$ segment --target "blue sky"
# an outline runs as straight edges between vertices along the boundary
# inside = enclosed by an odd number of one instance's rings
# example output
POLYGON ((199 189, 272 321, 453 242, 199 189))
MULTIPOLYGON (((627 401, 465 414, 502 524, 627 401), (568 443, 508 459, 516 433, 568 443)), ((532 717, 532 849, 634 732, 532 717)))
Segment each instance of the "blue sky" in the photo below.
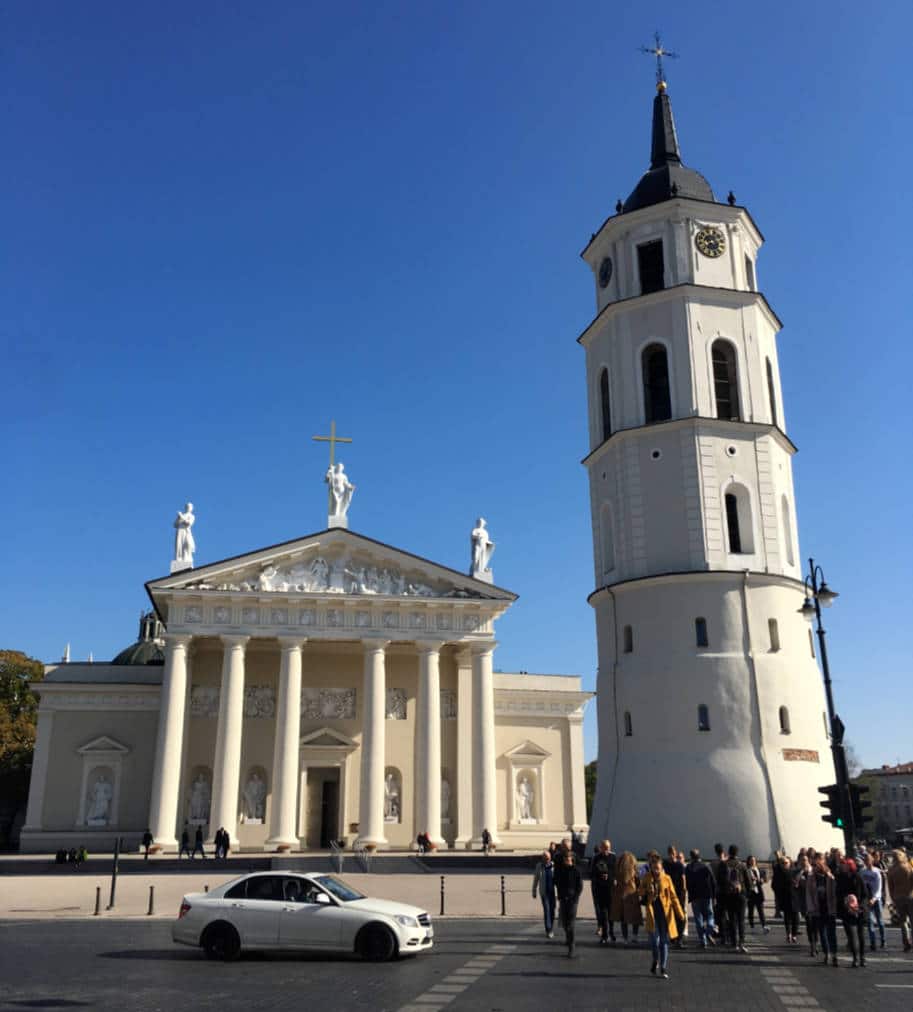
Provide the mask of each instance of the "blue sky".
MULTIPOLYGON (((174 511, 189 498, 197 505, 198 564, 305 534, 323 527, 325 450, 310 441, 334 419, 355 442, 342 456, 357 485, 353 529, 462 569, 471 522, 483 512, 497 541, 494 576, 521 598, 499 627, 498 667, 581 674, 594 687, 595 643, 587 489, 584 358, 574 339, 593 314, 592 281, 578 251, 647 167, 654 65, 637 51, 658 25, 681 59, 669 63, 670 89, 685 161, 748 206, 768 239, 758 264, 759 284, 784 322, 780 352, 787 430, 801 450, 795 461, 801 548, 819 559, 841 598, 827 615, 837 706, 866 765, 911 759, 909 708, 890 704, 909 695, 910 463, 910 189, 905 167, 913 162, 902 39, 911 37, 913 10, 908 3, 770 3, 761 10, 721 3, 653 4, 648 21, 635 8, 577 3, 161 3, 151 6, 107 2, 6 5, 2 14, 0 247, 4 494, 0 499, 6 577, 0 588, 0 645, 53 661, 71 640, 75 658, 108 658, 133 638, 147 580, 168 570, 174 511)), ((587 721, 587 758, 595 753, 595 713, 587 721)))

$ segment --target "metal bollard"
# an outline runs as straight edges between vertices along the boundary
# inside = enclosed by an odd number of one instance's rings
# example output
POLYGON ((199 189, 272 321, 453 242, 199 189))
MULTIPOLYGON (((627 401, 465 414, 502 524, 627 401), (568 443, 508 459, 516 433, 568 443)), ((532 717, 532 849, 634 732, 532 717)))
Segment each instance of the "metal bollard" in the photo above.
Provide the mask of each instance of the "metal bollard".
POLYGON ((205 886, 204 884, 204 892, 207 893, 208 893, 209 889, 209 887, 207 883, 205 886))
POLYGON ((502 874, 500 877, 501 911, 501 916, 506 916, 506 897, 505 878, 502 874))
POLYGON ((154 885, 150 885, 149 890, 149 899, 147 915, 151 917, 154 913, 154 885))
POLYGON ((440 879, 440 916, 444 916, 445 912, 445 876, 441 874, 440 879))
POLYGON ((97 885, 96 890, 96 894, 94 916, 100 916, 101 898, 101 887, 97 885))

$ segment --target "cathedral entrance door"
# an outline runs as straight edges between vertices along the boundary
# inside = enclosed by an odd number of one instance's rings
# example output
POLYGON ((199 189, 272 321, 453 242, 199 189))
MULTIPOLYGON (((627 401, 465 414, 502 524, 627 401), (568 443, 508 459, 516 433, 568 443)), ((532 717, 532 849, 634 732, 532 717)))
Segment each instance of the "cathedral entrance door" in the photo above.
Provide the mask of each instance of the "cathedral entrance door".
POLYGON ((322 788, 320 843, 322 849, 329 848, 331 841, 336 839, 338 835, 338 815, 339 787, 338 768, 334 779, 327 779, 323 781, 322 788))

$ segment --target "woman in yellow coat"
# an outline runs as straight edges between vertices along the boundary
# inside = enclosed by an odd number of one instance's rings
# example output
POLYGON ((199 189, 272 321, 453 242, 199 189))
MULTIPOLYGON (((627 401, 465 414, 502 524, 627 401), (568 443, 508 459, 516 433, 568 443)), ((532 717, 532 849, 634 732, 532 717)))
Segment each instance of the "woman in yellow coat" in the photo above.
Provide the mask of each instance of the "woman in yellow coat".
POLYGON ((684 921, 685 915, 675 891, 671 878, 663 871, 661 855, 652 851, 649 856, 649 870, 640 883, 639 895, 645 904, 645 926, 650 935, 653 957, 651 973, 656 974, 658 966, 663 979, 668 979, 669 942, 678 936, 676 917, 684 921))

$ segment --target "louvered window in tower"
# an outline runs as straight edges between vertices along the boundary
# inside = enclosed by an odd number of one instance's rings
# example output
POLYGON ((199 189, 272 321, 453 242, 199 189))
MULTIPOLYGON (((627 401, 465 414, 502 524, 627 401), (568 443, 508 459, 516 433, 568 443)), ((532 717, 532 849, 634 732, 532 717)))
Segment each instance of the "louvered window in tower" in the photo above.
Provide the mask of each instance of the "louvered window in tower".
POLYGON ((668 420, 671 418, 671 403, 667 352, 665 346, 655 343, 647 346, 642 353, 642 366, 644 393, 644 411, 646 424, 668 420))
POLYGON ((608 439, 611 434, 610 387, 608 369, 602 369, 600 376, 600 398, 602 433, 602 440, 608 439))
POLYGON ((739 404, 736 352, 734 347, 729 341, 718 340, 713 343, 711 350, 717 418, 737 421, 740 417, 739 404))
POLYGON ((637 246, 637 252, 641 291, 643 295, 664 289, 664 268, 663 245, 662 240, 656 240, 637 246))

